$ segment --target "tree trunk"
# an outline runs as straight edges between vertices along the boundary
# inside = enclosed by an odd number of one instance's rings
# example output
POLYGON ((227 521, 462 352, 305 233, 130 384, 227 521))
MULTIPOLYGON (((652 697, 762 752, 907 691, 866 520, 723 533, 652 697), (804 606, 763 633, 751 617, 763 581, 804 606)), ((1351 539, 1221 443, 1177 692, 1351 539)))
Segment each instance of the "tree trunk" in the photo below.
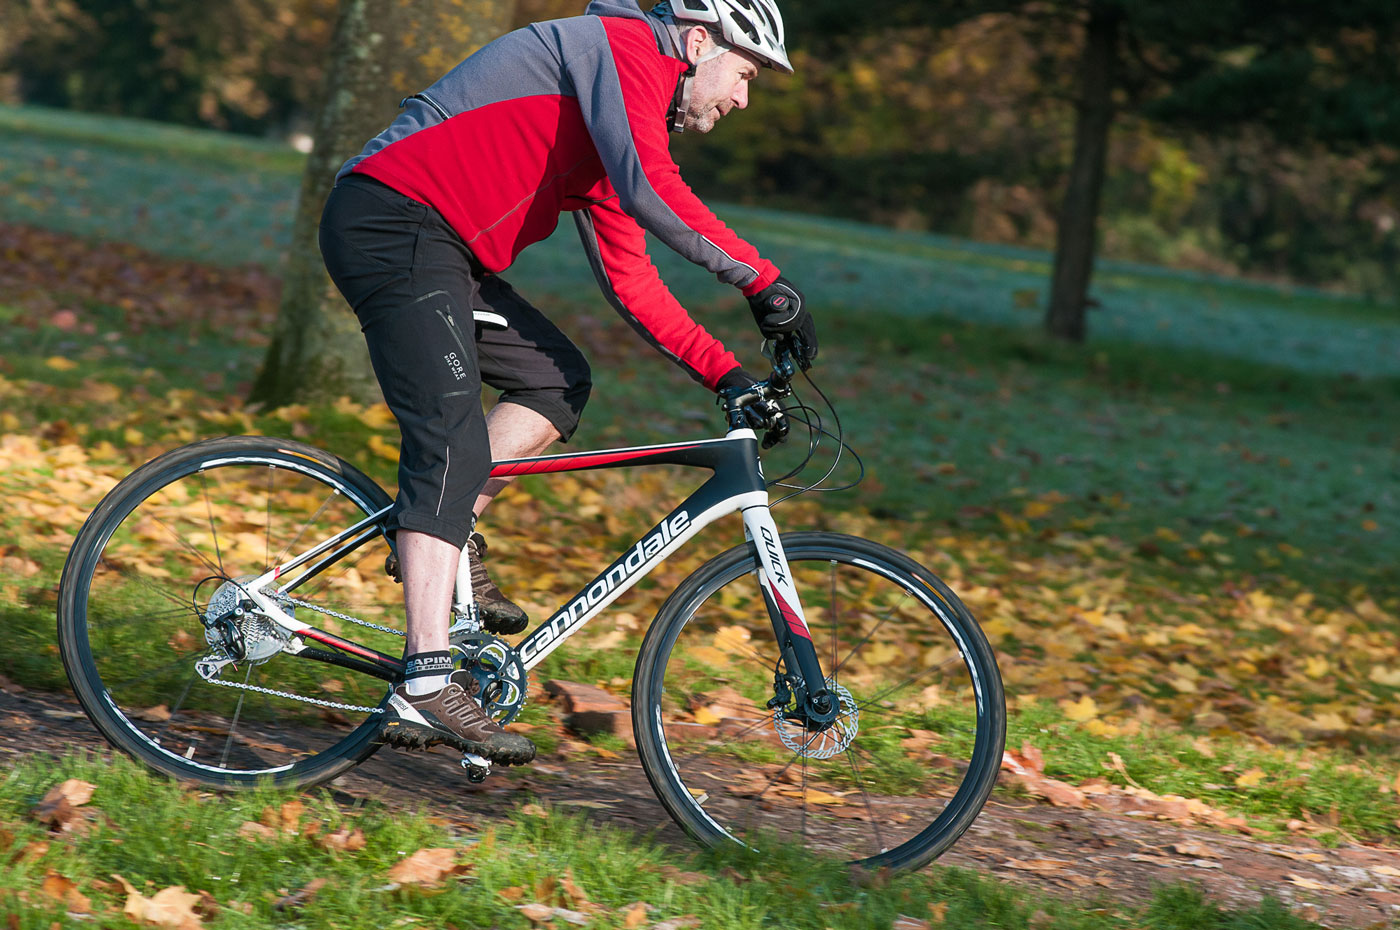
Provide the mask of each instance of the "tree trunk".
POLYGON ((304 172, 283 281, 283 296, 273 339, 249 399, 270 406, 348 396, 363 403, 380 399, 357 322, 325 272, 317 240, 319 217, 339 166, 392 121, 402 98, 424 89, 467 54, 509 29, 515 0, 343 0, 328 63, 323 105, 314 129, 315 142, 304 172))
POLYGON ((1077 110, 1074 148, 1068 185, 1059 219, 1050 302, 1044 323, 1051 337, 1083 343, 1086 333, 1086 310, 1096 248, 1096 226, 1104 177, 1109 132, 1114 115, 1112 97, 1115 79, 1118 34, 1121 14, 1114 4, 1091 1, 1081 66, 1081 87, 1077 110))

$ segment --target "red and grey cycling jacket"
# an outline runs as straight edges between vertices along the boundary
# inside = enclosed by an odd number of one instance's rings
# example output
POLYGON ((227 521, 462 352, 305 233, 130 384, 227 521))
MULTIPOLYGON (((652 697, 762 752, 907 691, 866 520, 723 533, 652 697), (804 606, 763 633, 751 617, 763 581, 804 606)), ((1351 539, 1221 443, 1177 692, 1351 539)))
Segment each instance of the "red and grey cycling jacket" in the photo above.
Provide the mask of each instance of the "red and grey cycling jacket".
POLYGON ((583 16, 536 24, 507 34, 479 50, 422 93, 406 100, 400 116, 339 171, 364 173, 437 210, 458 233, 487 272, 504 271, 524 248, 552 234, 561 212, 572 211, 598 281, 608 299, 641 335, 709 387, 738 364, 732 353, 691 318, 663 284, 645 249, 645 230, 688 259, 752 295, 776 279, 779 270, 723 224, 684 183, 669 151, 668 114, 685 64, 669 52, 674 43, 666 24, 642 12, 634 0, 593 0, 583 16))

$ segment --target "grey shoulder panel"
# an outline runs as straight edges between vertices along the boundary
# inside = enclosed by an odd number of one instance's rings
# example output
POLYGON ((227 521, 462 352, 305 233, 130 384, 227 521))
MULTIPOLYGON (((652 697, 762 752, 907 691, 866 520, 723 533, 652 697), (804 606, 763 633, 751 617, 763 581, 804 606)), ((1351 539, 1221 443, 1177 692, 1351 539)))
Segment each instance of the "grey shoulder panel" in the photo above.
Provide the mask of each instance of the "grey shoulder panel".
MULTIPOLYGON (((584 119, 609 179, 618 193, 621 207, 642 226, 683 257, 715 273, 722 282, 742 287, 752 282, 759 275, 756 268, 734 258, 687 223, 653 186, 636 146, 629 117, 653 118, 652 114, 629 114, 616 65, 601 20, 597 20, 596 29, 603 43, 598 53, 581 60, 567 59, 566 69, 573 79, 584 119)), ((698 199, 691 195, 697 209, 709 212, 698 199)), ((662 111, 653 115, 662 124, 666 114, 662 111)))

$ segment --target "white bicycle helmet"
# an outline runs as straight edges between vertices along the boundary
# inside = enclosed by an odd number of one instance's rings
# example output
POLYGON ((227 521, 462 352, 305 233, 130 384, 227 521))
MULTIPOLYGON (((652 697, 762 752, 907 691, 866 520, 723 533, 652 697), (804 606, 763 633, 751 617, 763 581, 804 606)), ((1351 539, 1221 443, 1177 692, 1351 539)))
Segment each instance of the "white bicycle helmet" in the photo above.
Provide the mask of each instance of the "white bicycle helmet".
POLYGON ((753 54, 765 64, 783 73, 792 74, 793 68, 785 51, 782 19, 774 0, 663 0, 650 11, 658 16, 668 16, 675 20, 715 26, 727 44, 753 54))

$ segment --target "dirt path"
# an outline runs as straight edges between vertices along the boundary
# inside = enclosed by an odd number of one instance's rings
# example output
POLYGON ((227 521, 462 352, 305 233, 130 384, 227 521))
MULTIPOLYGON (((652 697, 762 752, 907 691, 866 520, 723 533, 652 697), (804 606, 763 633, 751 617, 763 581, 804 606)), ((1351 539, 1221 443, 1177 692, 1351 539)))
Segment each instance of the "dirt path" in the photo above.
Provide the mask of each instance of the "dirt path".
MULTIPOLYGON (((1304 839, 1285 845, 1097 811, 1059 809, 1030 801, 1014 802, 992 800, 969 832, 939 863, 971 868, 1003 880, 1086 901, 1097 899, 1134 903, 1146 902, 1156 884, 1178 881, 1200 883, 1214 900, 1232 906, 1248 905, 1269 894, 1329 928, 1400 926, 1400 850, 1356 845, 1330 849, 1304 839)), ((430 806, 439 817, 474 828, 533 795, 553 805, 578 809, 596 820, 654 835, 660 841, 687 850, 691 842, 668 820, 634 758, 604 759, 588 751, 541 758, 534 766, 473 785, 461 775, 455 759, 448 753, 411 754, 383 751, 332 786, 347 799, 375 799, 391 805, 430 806)), ((21 756, 39 753, 61 754, 80 748, 104 751, 108 748, 70 696, 24 691, 11 686, 0 694, 0 767, 21 756)))

